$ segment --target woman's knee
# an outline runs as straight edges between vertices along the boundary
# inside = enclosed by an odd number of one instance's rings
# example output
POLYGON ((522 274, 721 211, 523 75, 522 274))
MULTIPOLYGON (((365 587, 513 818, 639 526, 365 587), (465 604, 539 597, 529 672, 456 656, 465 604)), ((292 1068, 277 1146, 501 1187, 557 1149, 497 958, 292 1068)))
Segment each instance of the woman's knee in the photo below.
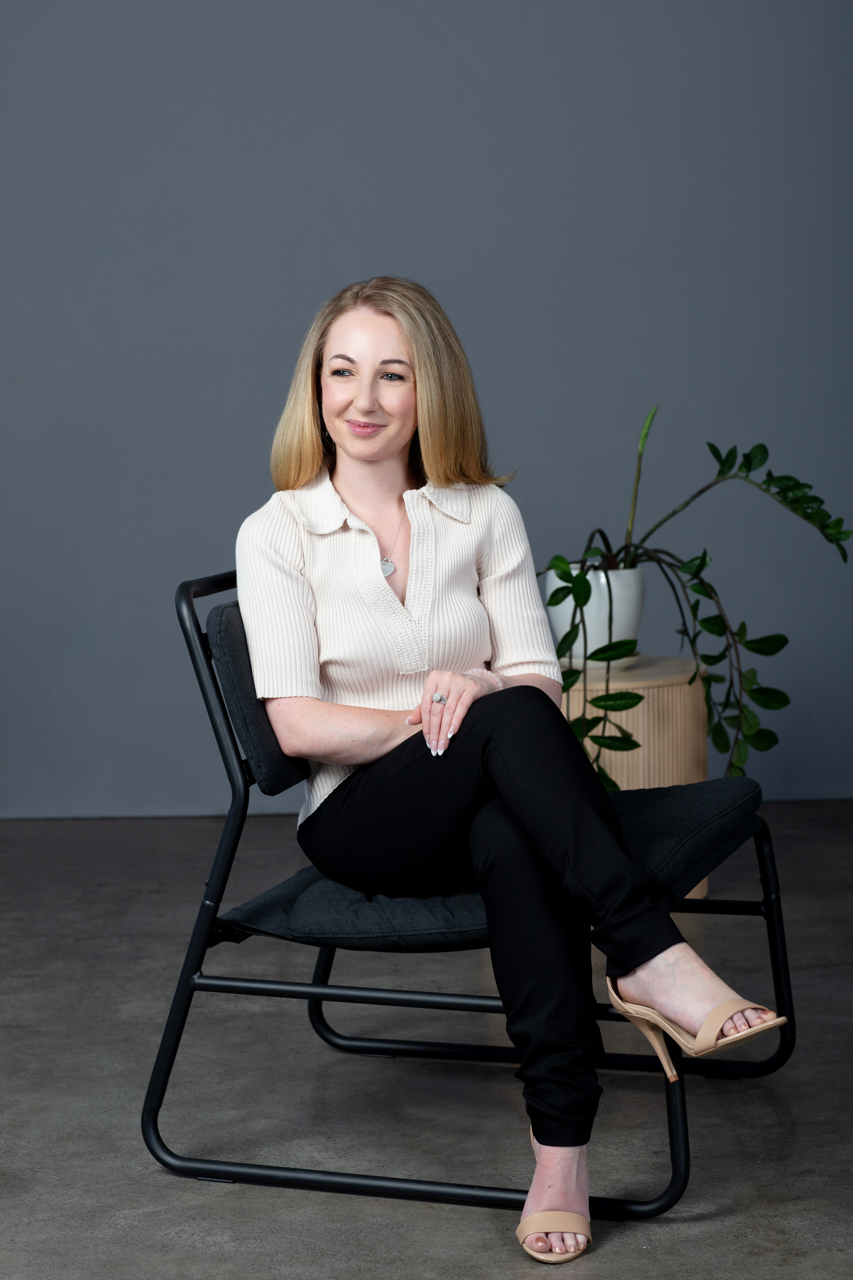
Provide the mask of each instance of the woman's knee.
POLYGON ((518 727, 519 732, 527 732, 545 723, 563 719, 561 711, 544 691, 533 685, 520 685, 503 690, 479 699, 471 705, 465 720, 470 718, 472 724, 510 724, 518 727))

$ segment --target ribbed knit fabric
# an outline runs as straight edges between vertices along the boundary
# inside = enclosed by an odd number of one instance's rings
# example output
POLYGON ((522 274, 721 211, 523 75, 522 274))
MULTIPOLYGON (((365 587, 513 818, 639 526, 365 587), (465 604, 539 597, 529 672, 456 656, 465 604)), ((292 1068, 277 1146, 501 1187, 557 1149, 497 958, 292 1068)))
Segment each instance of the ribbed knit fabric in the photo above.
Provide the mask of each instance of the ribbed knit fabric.
MULTIPOLYGON (((380 549, 371 529, 348 510, 325 472, 300 490, 280 491, 242 524, 237 541, 238 593, 258 698, 306 696, 351 706, 411 711, 419 704, 427 674, 434 669, 461 672, 485 665, 503 675, 537 673, 560 682, 561 677, 522 519, 514 501, 495 485, 426 486, 403 495, 412 531, 405 607, 380 572, 380 549)), ((356 766, 313 762, 299 822, 303 822, 356 766)))

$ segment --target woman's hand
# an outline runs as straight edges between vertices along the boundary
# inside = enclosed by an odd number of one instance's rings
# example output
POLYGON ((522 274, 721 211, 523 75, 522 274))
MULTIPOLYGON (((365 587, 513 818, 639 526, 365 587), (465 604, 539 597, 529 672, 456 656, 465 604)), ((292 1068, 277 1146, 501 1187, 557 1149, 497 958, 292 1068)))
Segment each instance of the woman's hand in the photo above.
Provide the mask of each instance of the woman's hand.
POLYGON ((497 687, 493 681, 484 676, 446 671, 432 671, 427 678, 421 703, 408 718, 406 724, 414 725, 422 724, 424 736, 433 756, 444 754, 450 739, 459 729, 469 708, 476 699, 497 691, 497 687), (447 700, 446 704, 431 701, 435 692, 441 693, 447 700))

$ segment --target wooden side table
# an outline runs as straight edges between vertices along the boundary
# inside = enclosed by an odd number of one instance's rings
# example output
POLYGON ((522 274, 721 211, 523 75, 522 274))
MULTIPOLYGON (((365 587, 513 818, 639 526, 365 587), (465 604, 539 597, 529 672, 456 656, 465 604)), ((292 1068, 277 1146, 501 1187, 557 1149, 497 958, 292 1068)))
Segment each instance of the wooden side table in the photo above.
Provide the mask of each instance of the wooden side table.
MULTIPOLYGON (((622 670, 610 672, 610 691, 629 690, 644 694, 644 701, 629 711, 611 714, 611 719, 629 730, 642 745, 639 749, 628 752, 602 751, 602 762, 608 773, 622 789, 661 787, 699 782, 707 780, 707 715, 702 682, 698 679, 689 684, 696 666, 690 659, 641 656, 634 665, 622 670)), ((572 719, 582 714, 583 698, 582 681, 563 698, 563 711, 572 719)), ((604 670, 587 673, 587 697, 593 697, 605 692, 604 670)), ((704 897, 707 893, 707 878, 687 896, 704 897)))

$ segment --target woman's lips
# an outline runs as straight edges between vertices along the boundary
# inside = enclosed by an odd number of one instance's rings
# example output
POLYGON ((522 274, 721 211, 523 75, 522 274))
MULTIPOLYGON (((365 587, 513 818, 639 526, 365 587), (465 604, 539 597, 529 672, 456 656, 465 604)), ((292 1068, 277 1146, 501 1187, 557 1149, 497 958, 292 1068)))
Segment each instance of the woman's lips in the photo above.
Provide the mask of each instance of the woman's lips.
POLYGON ((370 436, 385 428, 381 424, 377 424, 356 420, 351 420, 347 419, 347 425, 354 434, 362 436, 370 436))

